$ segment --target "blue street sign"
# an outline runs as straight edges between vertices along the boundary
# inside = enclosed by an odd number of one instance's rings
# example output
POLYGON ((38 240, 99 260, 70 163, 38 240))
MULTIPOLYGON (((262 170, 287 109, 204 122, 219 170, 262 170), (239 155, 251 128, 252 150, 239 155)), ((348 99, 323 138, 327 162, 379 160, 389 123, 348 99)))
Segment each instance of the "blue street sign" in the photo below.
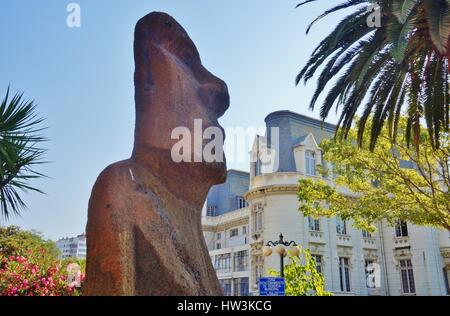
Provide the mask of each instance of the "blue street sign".
POLYGON ((259 292, 260 296, 285 296, 285 282, 284 278, 261 278, 259 284, 259 292))

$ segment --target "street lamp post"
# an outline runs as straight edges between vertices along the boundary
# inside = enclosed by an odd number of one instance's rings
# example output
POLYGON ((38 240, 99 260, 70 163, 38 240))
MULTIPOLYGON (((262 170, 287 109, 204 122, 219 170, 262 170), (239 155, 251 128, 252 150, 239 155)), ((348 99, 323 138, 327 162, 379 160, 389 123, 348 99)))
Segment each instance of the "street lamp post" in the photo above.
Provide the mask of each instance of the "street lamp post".
POLYGON ((282 278, 284 278, 284 258, 287 254, 287 251, 285 247, 291 247, 290 251, 292 256, 299 256, 300 254, 300 250, 298 246, 294 241, 290 241, 290 242, 284 240, 284 238, 282 234, 279 235, 279 240, 274 242, 275 241, 270 241, 263 247, 262 252, 263 250, 263 255, 267 257, 271 255, 272 253, 272 248, 270 247, 274 247, 276 253, 279 254, 280 258, 280 273, 282 278))

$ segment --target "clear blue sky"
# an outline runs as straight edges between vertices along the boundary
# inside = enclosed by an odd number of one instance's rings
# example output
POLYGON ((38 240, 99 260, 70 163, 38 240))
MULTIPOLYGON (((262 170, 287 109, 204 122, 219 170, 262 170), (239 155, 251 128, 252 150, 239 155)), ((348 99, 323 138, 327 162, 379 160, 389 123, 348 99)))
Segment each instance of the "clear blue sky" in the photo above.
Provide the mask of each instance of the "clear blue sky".
MULTIPOLYGON (((50 177, 32 183, 45 191, 46 195, 32 193, 24 196, 29 208, 20 218, 14 218, 6 224, 15 224, 27 229, 37 229, 52 239, 79 234, 84 231, 90 190, 101 170, 112 162, 128 158, 132 148, 134 123, 133 54, 132 47, 134 25, 139 18, 152 11, 163 11, 169 13, 183 25, 199 48, 204 66, 227 82, 231 97, 231 107, 221 120, 222 126, 263 126, 266 115, 273 111, 286 109, 317 117, 319 111, 309 112, 308 105, 315 83, 294 87, 295 76, 321 38, 327 34, 339 19, 339 15, 322 20, 307 37, 305 31, 308 23, 329 6, 331 1, 323 0, 300 9, 293 9, 299 0, 122 0, 82 0, 74 1, 56 0, 2 0, 0 4, 0 34, 1 42, 0 75, 0 95, 2 99, 8 85, 15 91, 24 91, 26 96, 36 100, 40 114, 47 119, 46 123, 49 128, 44 134, 49 138, 47 159, 52 162, 39 169, 50 177), (81 5, 81 29, 71 29, 66 26, 66 7, 71 1, 81 5)), ((232 163, 228 168, 249 169, 247 164, 232 163)), ((336 122, 336 117, 330 117, 329 122, 336 122)))

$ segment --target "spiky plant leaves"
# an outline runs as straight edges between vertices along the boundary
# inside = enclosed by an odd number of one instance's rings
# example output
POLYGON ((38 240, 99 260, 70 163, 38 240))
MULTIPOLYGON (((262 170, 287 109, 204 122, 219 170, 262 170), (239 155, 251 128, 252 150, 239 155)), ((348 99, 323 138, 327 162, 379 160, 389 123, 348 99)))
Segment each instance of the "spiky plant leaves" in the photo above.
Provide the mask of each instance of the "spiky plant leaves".
POLYGON ((398 1, 393 1, 393 5, 392 10, 393 13, 398 19, 401 24, 405 23, 411 13, 417 5, 419 1, 420 0, 402 0, 398 1))
MULTIPOLYGON (((450 20, 450 0, 384 0, 370 1, 348 0, 327 10, 318 19, 340 10, 354 7, 354 11, 345 17, 328 36, 322 40, 296 78, 296 83, 307 82, 320 71, 317 86, 309 107, 313 110, 321 95, 326 93, 320 111, 321 119, 326 119, 334 106, 340 114, 338 129, 344 131, 338 135, 345 138, 357 113, 361 110, 361 118, 358 125, 358 140, 362 141, 367 120, 372 117, 370 148, 374 147, 383 126, 387 125, 393 142, 397 141, 395 137, 400 115, 404 112, 407 116, 406 133, 407 142, 419 148, 421 120, 425 120, 434 148, 439 148, 441 135, 449 130, 449 122, 450 20), (368 20, 372 13, 370 9, 375 4, 380 5, 382 26, 374 28, 369 26, 368 20), (327 90, 327 85, 334 80, 335 84, 327 90)), ((304 5, 314 1, 306 1, 298 5, 304 5)))
POLYGON ((8 220, 11 215, 18 215, 26 206, 20 194, 29 191, 34 191, 42 193, 42 191, 30 185, 31 180, 45 176, 35 170, 36 166, 44 163, 43 156, 46 150, 40 147, 40 144, 47 140, 39 134, 44 129, 40 126, 44 119, 39 118, 36 113, 36 107, 33 101, 28 101, 23 99, 23 94, 17 94, 10 98, 8 87, 6 95, 0 105, 0 212, 4 220, 8 220))

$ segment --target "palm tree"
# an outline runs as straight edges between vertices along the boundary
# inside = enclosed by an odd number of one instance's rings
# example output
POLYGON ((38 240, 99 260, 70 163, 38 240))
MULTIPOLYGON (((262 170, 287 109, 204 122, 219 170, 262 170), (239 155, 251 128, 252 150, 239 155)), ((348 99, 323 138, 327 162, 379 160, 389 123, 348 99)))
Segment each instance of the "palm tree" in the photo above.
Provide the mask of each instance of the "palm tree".
MULTIPOLYGON (((303 80, 306 84, 322 66, 318 83, 309 108, 314 109, 319 96, 323 93, 327 84, 334 78, 335 83, 328 91, 322 104, 320 114, 322 119, 326 119, 334 105, 340 114, 338 126, 345 138, 359 109, 361 114, 358 142, 362 145, 362 138, 368 119, 372 117, 370 148, 373 149, 382 128, 386 125, 394 143, 401 112, 405 111, 408 117, 407 132, 408 143, 413 142, 419 149, 420 121, 425 120, 433 146, 438 149, 442 135, 449 132, 449 120, 450 24, 450 0, 348 0, 343 3, 332 7, 312 22, 306 33, 316 21, 334 12, 344 9, 353 8, 353 12, 344 18, 328 36, 320 42, 307 63, 297 76, 296 84, 303 80), (381 25, 375 28, 370 22, 374 15, 373 6, 378 4, 381 25)), ((318 0, 310 0, 300 3, 298 7, 318 0)))
POLYGON ((0 212, 6 221, 11 214, 19 215, 21 210, 26 206, 18 192, 35 191, 42 193, 42 191, 29 185, 30 180, 44 176, 34 169, 35 166, 43 163, 42 158, 45 150, 39 147, 39 144, 46 140, 38 134, 43 128, 39 127, 43 119, 36 117, 34 102, 23 100, 23 94, 16 94, 11 100, 9 97, 9 87, 6 94, 0 105, 0 212))

